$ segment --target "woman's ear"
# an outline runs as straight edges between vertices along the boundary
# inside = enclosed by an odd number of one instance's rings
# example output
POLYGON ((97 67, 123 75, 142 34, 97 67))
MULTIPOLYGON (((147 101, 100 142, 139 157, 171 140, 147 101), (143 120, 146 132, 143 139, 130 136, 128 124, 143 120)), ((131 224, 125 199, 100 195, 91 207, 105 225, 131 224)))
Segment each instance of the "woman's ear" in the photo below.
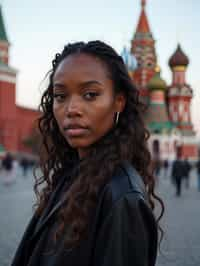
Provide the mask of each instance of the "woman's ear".
POLYGON ((120 112, 120 113, 124 110, 126 102, 126 98, 124 94, 122 93, 118 93, 116 96, 115 103, 116 103, 115 107, 116 105, 116 112, 120 112))

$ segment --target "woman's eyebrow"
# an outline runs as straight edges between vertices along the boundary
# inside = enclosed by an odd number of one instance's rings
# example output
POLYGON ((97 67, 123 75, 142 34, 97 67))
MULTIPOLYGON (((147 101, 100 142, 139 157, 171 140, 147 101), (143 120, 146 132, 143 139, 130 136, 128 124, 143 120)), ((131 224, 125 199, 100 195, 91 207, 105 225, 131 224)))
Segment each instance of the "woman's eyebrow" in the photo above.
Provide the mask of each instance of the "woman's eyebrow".
POLYGON ((98 85, 102 86, 102 85, 99 81, 93 80, 88 80, 90 81, 81 82, 79 85, 79 87, 81 87, 93 85, 98 85))
POLYGON ((57 82, 55 82, 54 84, 53 82, 53 87, 63 88, 67 87, 65 85, 57 82))
MULTIPOLYGON (((82 90, 93 85, 97 85, 98 87, 102 87, 102 83, 98 81, 94 80, 90 80, 88 81, 80 82, 77 87, 78 90, 82 90)), ((64 84, 58 82, 54 82, 56 83, 53 83, 53 88, 55 89, 68 90, 68 87, 64 84)))

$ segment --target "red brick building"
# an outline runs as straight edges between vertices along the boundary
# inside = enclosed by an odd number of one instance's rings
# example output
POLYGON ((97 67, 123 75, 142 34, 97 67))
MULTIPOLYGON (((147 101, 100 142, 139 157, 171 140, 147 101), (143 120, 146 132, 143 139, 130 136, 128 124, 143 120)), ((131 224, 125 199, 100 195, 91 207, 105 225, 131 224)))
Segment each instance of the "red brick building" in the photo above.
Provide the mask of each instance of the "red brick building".
POLYGON ((2 10, 0 8, 0 145, 6 150, 14 152, 31 152, 31 149, 25 145, 26 140, 31 137, 34 129, 34 122, 39 115, 39 112, 35 110, 22 107, 16 105, 16 80, 17 70, 13 68, 9 65, 9 52, 10 44, 8 40, 2 14, 2 10))

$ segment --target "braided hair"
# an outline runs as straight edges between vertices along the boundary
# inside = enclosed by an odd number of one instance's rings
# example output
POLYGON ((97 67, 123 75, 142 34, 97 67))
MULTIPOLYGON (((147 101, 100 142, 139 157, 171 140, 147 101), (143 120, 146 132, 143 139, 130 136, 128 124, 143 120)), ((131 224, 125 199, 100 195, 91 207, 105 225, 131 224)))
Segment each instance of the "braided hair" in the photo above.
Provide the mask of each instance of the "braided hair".
POLYGON ((126 104, 124 109, 121 113, 117 126, 91 146, 88 156, 78 164, 79 171, 76 177, 66 192, 65 197, 67 201, 63 206, 58 213, 58 225, 55 235, 55 241, 65 233, 66 225, 70 229, 70 233, 66 234, 65 243, 67 247, 71 247, 75 246, 87 235, 91 211, 95 209, 100 189, 110 180, 116 167, 119 166, 122 161, 127 160, 135 167, 142 177, 145 183, 151 208, 154 209, 155 201, 159 202, 161 206, 161 212, 157 220, 158 223, 164 212, 164 206, 162 200, 154 193, 155 182, 151 167, 151 157, 147 145, 147 141, 149 137, 149 133, 143 122, 142 115, 144 107, 139 100, 139 94, 131 79, 121 56, 118 55, 112 47, 100 41, 91 41, 87 43, 79 42, 66 45, 61 53, 56 55, 52 63, 52 69, 49 76, 49 84, 42 97, 40 106, 42 111, 42 115, 39 120, 39 128, 42 139, 42 147, 40 166, 43 174, 40 178, 35 175, 36 182, 34 187, 37 198, 37 213, 40 214, 44 209, 53 190, 58 182, 58 176, 69 170, 76 164, 78 156, 77 151, 69 145, 60 132, 57 123, 53 114, 53 79, 55 72, 61 61, 70 55, 81 53, 87 54, 95 57, 99 59, 107 66, 107 70, 110 75, 114 85, 114 92, 123 92, 126 97, 126 104), (38 189, 42 183, 42 189, 38 189))

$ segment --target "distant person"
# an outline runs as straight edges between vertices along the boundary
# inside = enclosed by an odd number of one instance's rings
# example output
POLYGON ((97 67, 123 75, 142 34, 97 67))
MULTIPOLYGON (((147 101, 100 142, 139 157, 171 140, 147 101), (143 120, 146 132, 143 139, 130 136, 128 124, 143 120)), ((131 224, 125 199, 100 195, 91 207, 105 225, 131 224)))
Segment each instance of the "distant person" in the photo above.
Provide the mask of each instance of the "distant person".
POLYGON ((19 166, 19 162, 16 157, 15 159, 14 157, 13 162, 13 176, 16 178, 18 176, 19 166))
POLYGON ((199 193, 200 191, 200 158, 199 156, 197 163, 196 162, 197 174, 197 186, 199 193))
POLYGON ((164 170, 163 174, 165 178, 169 175, 168 174, 169 163, 167 159, 166 158, 163 162, 163 170, 164 170))
POLYGON ((155 158, 154 160, 153 158, 153 167, 155 176, 158 182, 158 178, 160 174, 161 166, 161 160, 159 158, 155 158))
POLYGON ((183 160, 184 174, 185 184, 186 188, 189 188, 190 176, 191 165, 186 157, 184 161, 183 160))
POLYGON ((25 157, 23 157, 20 162, 20 165, 22 169, 23 175, 25 178, 27 175, 27 174, 29 167, 29 160, 25 157))
POLYGON ((13 178, 13 156, 8 152, 2 160, 2 166, 4 178, 4 183, 7 185, 12 183, 14 179, 13 178))
POLYGON ((182 181, 184 177, 185 173, 184 168, 184 164, 182 160, 181 159, 180 153, 178 152, 177 151, 177 156, 172 165, 172 173, 171 171, 173 182, 176 188, 176 196, 181 196, 182 186, 182 181))
POLYGON ((39 121, 39 127, 44 147, 40 162, 41 176, 35 176, 36 180, 35 189, 38 201, 36 211, 20 244, 13 261, 12 266, 81 266, 134 266, 155 266, 158 247, 158 224, 152 211, 156 200, 162 201, 154 192, 154 178, 149 169, 151 161, 147 140, 148 132, 145 127, 142 117, 143 106, 139 101, 139 93, 133 83, 121 56, 117 54, 113 48, 100 41, 92 41, 87 43, 80 42, 67 45, 61 53, 56 55, 52 63, 48 85, 42 97, 41 104, 41 117, 39 121))

